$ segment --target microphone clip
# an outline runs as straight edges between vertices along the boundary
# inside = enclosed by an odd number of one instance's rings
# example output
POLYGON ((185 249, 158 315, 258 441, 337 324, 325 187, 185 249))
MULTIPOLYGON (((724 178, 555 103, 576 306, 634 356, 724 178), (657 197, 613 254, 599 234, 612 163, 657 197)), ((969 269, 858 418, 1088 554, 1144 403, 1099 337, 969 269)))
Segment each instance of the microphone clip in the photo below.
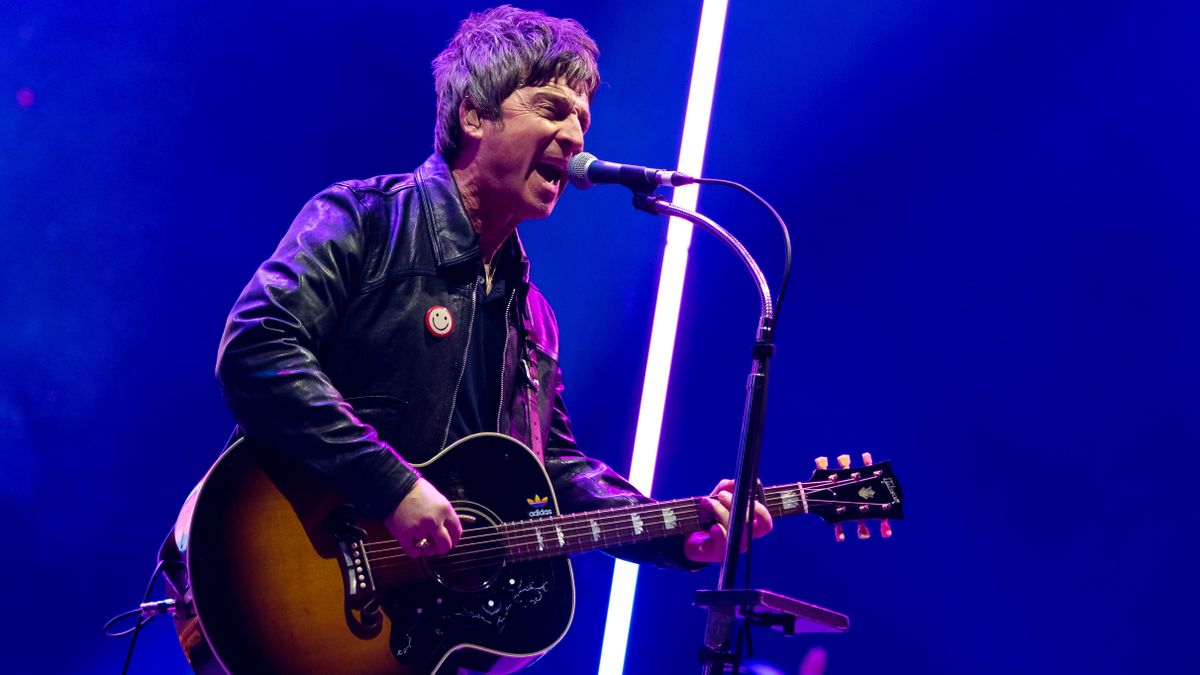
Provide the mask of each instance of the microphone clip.
POLYGON ((655 192, 646 193, 634 190, 632 200, 633 206, 637 209, 653 215, 661 215, 661 211, 657 207, 664 200, 663 196, 655 192))

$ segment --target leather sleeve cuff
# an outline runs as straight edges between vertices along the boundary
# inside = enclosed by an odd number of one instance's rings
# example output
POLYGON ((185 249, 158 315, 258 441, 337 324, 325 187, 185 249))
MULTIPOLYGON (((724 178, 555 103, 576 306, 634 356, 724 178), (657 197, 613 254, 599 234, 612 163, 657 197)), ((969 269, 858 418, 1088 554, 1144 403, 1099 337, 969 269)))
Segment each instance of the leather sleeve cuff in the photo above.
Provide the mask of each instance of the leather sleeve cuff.
POLYGON ((684 555, 683 547, 684 537, 674 537, 668 539, 607 549, 606 552, 615 557, 639 564, 650 564, 660 568, 669 569, 679 569, 691 572, 695 572, 707 567, 709 563, 692 561, 684 555))
POLYGON ((383 518, 389 515, 412 489, 420 478, 420 473, 401 459, 391 448, 385 446, 380 452, 372 470, 363 473, 361 478, 346 490, 361 515, 368 518, 383 518))

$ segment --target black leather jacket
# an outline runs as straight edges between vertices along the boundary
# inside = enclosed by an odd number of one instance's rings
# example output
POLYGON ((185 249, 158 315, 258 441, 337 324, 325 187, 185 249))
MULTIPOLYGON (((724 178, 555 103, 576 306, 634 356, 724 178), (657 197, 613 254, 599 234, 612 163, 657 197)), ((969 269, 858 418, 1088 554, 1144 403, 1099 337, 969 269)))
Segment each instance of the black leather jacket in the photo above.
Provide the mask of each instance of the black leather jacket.
MULTIPOLYGON (((413 173, 337 183, 308 201, 271 257, 260 266, 230 313, 218 357, 217 372, 226 400, 244 434, 309 466, 348 496, 365 515, 380 517, 394 509, 419 477, 408 462, 424 462, 445 446, 464 367, 480 263, 479 244, 445 160, 435 154, 413 173), (426 329, 426 312, 433 306, 447 307, 459 326, 441 338, 426 329)), ((563 403, 556 318, 543 296, 529 281, 528 263, 515 232, 508 244, 516 247, 523 271, 515 300, 517 320, 510 322, 504 373, 517 373, 515 390, 501 392, 499 429, 543 454, 563 512, 618 506, 649 500, 604 464, 586 457, 577 448, 563 403)), ((690 568, 676 545, 627 549, 621 556, 690 568)))

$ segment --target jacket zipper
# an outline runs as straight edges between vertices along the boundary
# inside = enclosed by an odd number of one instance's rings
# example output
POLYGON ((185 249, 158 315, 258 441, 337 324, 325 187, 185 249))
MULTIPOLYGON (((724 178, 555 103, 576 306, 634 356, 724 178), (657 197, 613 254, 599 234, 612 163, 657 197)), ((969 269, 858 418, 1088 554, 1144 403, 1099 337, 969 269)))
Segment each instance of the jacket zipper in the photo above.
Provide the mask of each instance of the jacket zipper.
POLYGON ((516 293, 515 288, 511 293, 505 311, 505 324, 506 334, 502 358, 502 369, 500 375, 500 392, 496 428, 497 433, 503 433, 501 426, 502 412, 504 408, 505 388, 506 379, 507 357, 509 349, 510 339, 509 320, 511 316, 511 312, 516 293))
POLYGON ((451 426, 453 421, 457 398, 467 367, 477 301, 479 282, 478 277, 472 285, 471 304, 471 310, 468 325, 468 330, 459 377, 454 390, 441 448, 446 448, 451 426))

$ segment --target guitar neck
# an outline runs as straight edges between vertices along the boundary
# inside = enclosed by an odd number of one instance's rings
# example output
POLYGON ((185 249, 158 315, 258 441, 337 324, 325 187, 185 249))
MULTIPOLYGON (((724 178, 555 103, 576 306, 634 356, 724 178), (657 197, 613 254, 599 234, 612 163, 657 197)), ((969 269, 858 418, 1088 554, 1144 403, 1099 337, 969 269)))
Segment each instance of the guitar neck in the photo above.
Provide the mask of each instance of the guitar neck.
MULTIPOLYGON (((715 520, 705 502, 707 497, 691 498, 632 505, 610 509, 503 522, 467 530, 455 549, 437 559, 445 570, 483 569, 496 562, 512 563, 551 558, 686 535, 709 527, 715 520)), ((785 484, 763 489, 759 498, 774 519, 799 514, 813 514, 833 526, 841 541, 841 522, 857 521, 861 538, 865 520, 902 519, 902 494, 888 461, 858 468, 817 469, 809 481, 785 484)), ((378 557, 368 561, 376 572, 376 582, 383 588, 410 582, 429 574, 421 562, 395 553, 398 548, 394 541, 375 542, 378 557)), ((548 502, 537 497, 527 500, 534 508, 543 509, 548 502)), ((883 537, 890 536, 890 526, 883 525, 881 531, 883 537)))
MULTIPOLYGON (((567 555, 684 535, 706 528, 712 523, 702 521, 700 507, 702 497, 633 505, 624 507, 505 523, 499 528, 505 543, 505 559, 512 562, 567 555)), ((764 503, 774 519, 808 511, 806 483, 794 483, 764 489, 764 503)))

